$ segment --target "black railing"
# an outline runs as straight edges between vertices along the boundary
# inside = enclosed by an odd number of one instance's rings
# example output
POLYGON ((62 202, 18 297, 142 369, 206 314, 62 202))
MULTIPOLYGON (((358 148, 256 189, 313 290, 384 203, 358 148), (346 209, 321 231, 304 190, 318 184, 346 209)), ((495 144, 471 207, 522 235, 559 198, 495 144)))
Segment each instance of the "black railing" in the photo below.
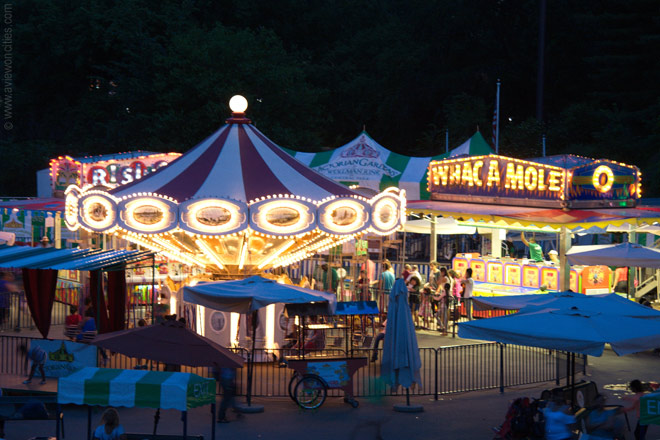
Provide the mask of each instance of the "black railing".
MULTIPOLYGON (((431 395, 438 399, 438 395, 499 388, 502 393, 506 387, 553 381, 558 383, 567 373, 567 355, 563 352, 531 347, 494 343, 479 343, 475 344, 419 349, 422 366, 420 371, 421 383, 409 391, 414 395, 431 395)), ((253 396, 268 397, 288 397, 288 385, 294 372, 281 362, 287 355, 295 354, 290 350, 270 350, 258 349, 255 353, 255 365, 252 392, 253 396)), ((382 350, 378 350, 378 359, 355 372, 353 379, 355 396, 364 397, 400 394, 402 390, 392 388, 380 379, 382 350)), ((0 337, 0 374, 25 375, 24 358, 20 351, 20 345, 27 346, 32 338, 8 335, 0 337)), ((110 353, 99 353, 98 366, 110 368, 130 369, 139 368, 163 370, 173 367, 167 365, 110 353)), ((213 377, 210 367, 174 367, 178 371, 193 373, 205 377, 213 377)), ((237 375, 237 393, 244 395, 247 388, 247 368, 241 368, 237 375)), ((346 356, 346 351, 341 349, 308 351, 308 356, 346 356)), ((352 356, 372 358, 373 349, 353 349, 352 356)), ((576 371, 586 374, 586 356, 577 358, 576 371)), ((250 351, 243 349, 234 350, 247 361, 250 351)), ((329 390, 329 396, 341 396, 341 390, 329 390)))
MULTIPOLYGON (((24 292, 10 292, 0 293, 0 331, 13 330, 18 330, 26 328, 34 328, 34 323, 26 301, 24 292)), ((64 325, 66 316, 69 314, 69 305, 59 301, 54 301, 51 316, 51 325, 64 325)))

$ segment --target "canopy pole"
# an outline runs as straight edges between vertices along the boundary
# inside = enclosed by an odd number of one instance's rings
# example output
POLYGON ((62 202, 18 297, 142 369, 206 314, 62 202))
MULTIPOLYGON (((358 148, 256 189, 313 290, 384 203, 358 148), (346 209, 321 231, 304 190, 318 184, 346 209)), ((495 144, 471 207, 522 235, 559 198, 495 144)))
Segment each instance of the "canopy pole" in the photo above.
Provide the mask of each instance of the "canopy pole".
POLYGON ((247 405, 251 407, 251 398, 253 377, 254 361, 256 346, 257 312, 252 312, 252 343, 251 354, 249 360, 248 369, 247 400, 247 405))
POLYGON ((559 283, 560 291, 568 291, 570 288, 570 267, 565 253, 571 248, 571 234, 567 227, 562 225, 559 235, 559 260, 560 264, 559 273, 559 283))
POLYGON ((87 405, 88 412, 87 429, 87 438, 88 440, 92 440, 91 435, 91 423, 92 409, 90 405, 87 405))
POLYGON ((152 290, 152 324, 156 324, 155 317, 156 319, 155 312, 155 299, 156 295, 155 286, 155 253, 152 257, 152 284, 151 282, 152 290))
POLYGON ((187 440, 187 411, 182 411, 183 430, 183 440, 187 440))
POLYGON ((430 262, 437 262, 437 240, 436 221, 436 217, 433 213, 430 216, 430 223, 431 221, 430 230, 430 262))

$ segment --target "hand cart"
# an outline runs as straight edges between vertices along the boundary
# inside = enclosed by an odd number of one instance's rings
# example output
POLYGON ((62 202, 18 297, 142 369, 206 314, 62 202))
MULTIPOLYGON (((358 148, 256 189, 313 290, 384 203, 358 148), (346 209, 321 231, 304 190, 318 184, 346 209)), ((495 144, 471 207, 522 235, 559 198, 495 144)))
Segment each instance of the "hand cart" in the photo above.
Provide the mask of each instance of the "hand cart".
MULTIPOLYGON (((289 397, 303 409, 314 409, 320 407, 326 399, 328 389, 343 389, 345 394, 344 401, 357 408, 360 403, 353 398, 353 375, 359 369, 369 363, 367 357, 353 357, 352 324, 344 325, 336 323, 332 325, 324 324, 309 324, 306 328, 322 330, 342 329, 346 332, 345 336, 346 346, 346 356, 327 356, 306 354, 304 348, 304 337, 300 342, 302 349, 299 356, 290 356, 285 358, 287 364, 294 372, 288 386, 289 397), (349 329, 351 334, 349 338, 349 329)), ((378 315, 377 303, 370 301, 358 301, 356 302, 339 302, 333 316, 343 316, 347 318, 356 315, 378 315)), ((313 315, 309 310, 293 305, 287 305, 287 313, 300 316, 313 315)), ((304 335, 305 325, 303 319, 302 331, 298 333, 304 335)))
POLYGON ((328 389, 342 389, 345 394, 344 401, 350 404, 356 409, 360 403, 353 398, 353 374, 360 368, 368 364, 367 357, 308 357, 306 358, 287 358, 288 366, 296 372, 289 383, 290 397, 301 407, 305 409, 314 409, 320 407, 326 399, 328 389))

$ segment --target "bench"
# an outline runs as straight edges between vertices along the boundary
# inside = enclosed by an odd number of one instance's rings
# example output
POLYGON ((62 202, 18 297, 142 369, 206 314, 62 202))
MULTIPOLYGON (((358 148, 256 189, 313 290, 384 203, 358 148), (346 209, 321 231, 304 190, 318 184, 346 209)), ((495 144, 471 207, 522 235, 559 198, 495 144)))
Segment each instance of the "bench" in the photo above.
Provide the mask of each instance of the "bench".
MULTIPOLYGON (((126 433, 126 440, 183 440, 184 437, 181 435, 147 434, 130 433, 126 433)), ((187 438, 189 440, 204 440, 204 437, 201 435, 188 435, 187 438)))
POLYGON ((35 420, 55 420, 56 424, 56 429, 55 436, 57 439, 64 438, 63 413, 58 403, 56 396, 38 396, 4 396, 0 397, 0 437, 4 437, 4 423, 10 421, 35 420), (26 403, 39 402, 45 406, 47 413, 45 416, 30 417, 24 417, 21 411, 26 403))

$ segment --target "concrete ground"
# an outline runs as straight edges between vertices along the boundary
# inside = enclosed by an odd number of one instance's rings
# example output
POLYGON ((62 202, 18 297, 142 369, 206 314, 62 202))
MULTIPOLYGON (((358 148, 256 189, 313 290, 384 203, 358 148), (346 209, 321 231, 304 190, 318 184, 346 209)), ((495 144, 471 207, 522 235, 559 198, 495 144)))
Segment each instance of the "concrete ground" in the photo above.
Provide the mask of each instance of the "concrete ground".
MULTIPOLYGON (((378 439, 377 431, 380 426, 382 439, 493 439, 493 428, 502 423, 510 401, 523 396, 538 398, 542 390, 554 387, 554 382, 544 383, 506 389, 502 395, 496 390, 445 395, 436 401, 430 396, 411 398, 411 403, 423 405, 425 412, 414 414, 399 413, 392 410, 392 405, 406 402, 404 397, 390 397, 379 400, 360 399, 360 407, 355 409, 343 403, 343 399, 329 397, 320 409, 309 411, 301 410, 291 400, 284 398, 260 398, 254 400, 265 407, 264 413, 245 415, 239 418, 233 413, 229 414, 230 423, 217 425, 216 439, 262 440, 299 438, 321 440, 378 439)), ((603 356, 598 358, 590 357, 586 380, 596 381, 600 391, 608 397, 608 404, 618 404, 625 393, 619 386, 637 378, 643 381, 660 381, 660 357, 650 352, 619 357, 610 350, 606 350, 603 356)), ((54 421, 21 421, 6 423, 6 440, 21 440, 39 436, 54 435, 54 421)), ((154 410, 119 408, 121 420, 127 432, 151 433, 153 429, 154 410)), ((66 435, 68 439, 85 439, 87 430, 87 409, 68 405, 64 410, 66 435)), ((203 407, 189 411, 189 434, 202 434, 206 440, 211 438, 210 407, 203 407)), ((449 337, 442 337, 431 331, 418 331, 419 347, 434 347, 475 342, 449 337)), ((182 430, 179 411, 162 411, 158 431, 162 434, 180 434, 182 430)), ((660 439, 660 426, 651 426, 647 436, 649 440, 660 439)), ((94 408, 92 426, 98 425, 102 409, 94 408)), ((631 415, 630 422, 633 429, 637 416, 631 415)), ((627 432, 627 439, 633 439, 632 432, 627 432)))

